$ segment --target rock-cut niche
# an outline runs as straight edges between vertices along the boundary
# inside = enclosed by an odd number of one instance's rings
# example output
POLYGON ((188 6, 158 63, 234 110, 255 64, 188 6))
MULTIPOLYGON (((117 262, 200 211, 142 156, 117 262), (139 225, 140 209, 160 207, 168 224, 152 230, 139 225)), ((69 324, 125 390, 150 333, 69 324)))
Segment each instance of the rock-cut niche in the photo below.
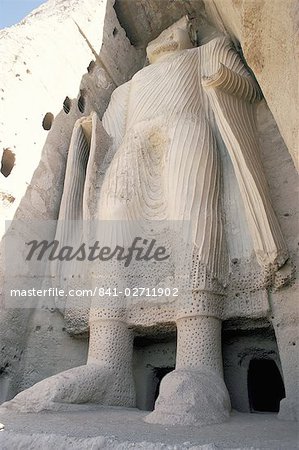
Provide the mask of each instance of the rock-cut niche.
POLYGON ((11 173, 12 170, 15 164, 15 155, 10 148, 5 148, 7 149, 4 149, 1 161, 1 173, 6 177, 8 177, 11 173))
POLYGON ((274 360, 270 359, 252 359, 250 362, 248 372, 248 393, 251 412, 278 412, 281 399, 285 397, 285 391, 282 378, 278 368, 274 360))

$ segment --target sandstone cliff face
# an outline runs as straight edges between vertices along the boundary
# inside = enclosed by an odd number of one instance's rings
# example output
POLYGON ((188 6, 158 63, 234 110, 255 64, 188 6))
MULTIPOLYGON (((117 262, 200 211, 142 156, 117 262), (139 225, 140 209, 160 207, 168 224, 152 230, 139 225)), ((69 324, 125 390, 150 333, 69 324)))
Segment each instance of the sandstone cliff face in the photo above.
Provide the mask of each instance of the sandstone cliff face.
MULTIPOLYGON (((1 49, 6 70, 1 76, 1 85, 6 93, 1 105, 1 123, 0 136, 2 148, 11 147, 16 154, 16 164, 8 177, 0 176, 0 193, 16 198, 12 203, 5 198, 2 203, 0 237, 3 233, 4 220, 13 218, 24 220, 57 220, 63 188, 66 162, 73 127, 77 119, 94 111, 101 117, 107 107, 113 89, 128 80, 140 67, 142 63, 139 53, 130 43, 119 24, 111 1, 83 0, 50 0, 15 27, 2 31, 1 49), (51 129, 47 130, 42 127, 44 115, 50 111, 54 117, 51 129), (89 44, 74 23, 73 19, 78 23, 89 44), (97 57, 98 53, 109 73, 103 67, 97 57), (21 44, 28 34, 28 45, 21 44), (13 53, 19 56, 15 65, 13 53), (27 67, 32 73, 26 73, 27 67), (90 48, 91 44, 95 53, 90 48)), ((37 381, 67 368, 85 363, 87 344, 86 339, 72 339, 66 331, 62 316, 54 307, 16 308, 9 304, 2 291, 0 298, 0 402, 37 381)), ((4 283, 3 279, 6 239, 3 238, 0 247, 0 285, 2 289, 4 283)))
POLYGON ((283 1, 279 0, 233 0, 229 1, 217 0, 204 0, 207 14, 209 18, 220 30, 225 31, 240 42, 247 63, 254 73, 261 87, 269 107, 277 123, 280 132, 297 167, 299 167, 298 156, 298 120, 299 110, 298 87, 298 25, 299 5, 296 0, 283 1))
MULTIPOLYGON (((106 7, 106 0, 51 0, 34 11, 17 25, 0 31, 1 86, 0 91, 0 159, 3 149, 9 148, 15 155, 15 166, 8 177, 0 176, 0 212, 3 219, 11 219, 27 187, 30 183, 34 170, 38 164, 43 146, 53 119, 62 108, 64 99, 79 96, 80 79, 94 56, 75 23, 76 21, 85 33, 97 53, 101 49, 106 7), (52 113, 46 117, 43 124, 46 113, 52 113)), ((2 236, 4 229, 4 220, 1 224, 0 232, 2 236)), ((41 201, 40 207, 45 208, 41 201)))

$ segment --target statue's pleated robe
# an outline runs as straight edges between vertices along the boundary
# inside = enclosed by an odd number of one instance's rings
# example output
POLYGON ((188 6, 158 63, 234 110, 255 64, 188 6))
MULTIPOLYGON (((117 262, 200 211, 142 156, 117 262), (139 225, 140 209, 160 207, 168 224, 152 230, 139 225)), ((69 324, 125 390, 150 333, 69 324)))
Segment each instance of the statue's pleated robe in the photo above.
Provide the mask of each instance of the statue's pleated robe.
MULTIPOLYGON (((251 243, 244 246, 250 248, 266 271, 272 265, 282 265, 287 257, 286 247, 268 193, 255 134, 254 110, 251 104, 255 96, 254 84, 249 73, 228 38, 217 38, 200 47, 178 52, 142 69, 130 81, 119 87, 113 92, 109 106, 103 117, 102 124, 113 143, 108 152, 102 168, 98 167, 99 179, 94 190, 89 182, 88 167, 94 166, 93 161, 88 162, 85 185, 88 184, 88 194, 80 180, 74 180, 75 185, 80 183, 82 196, 94 205, 94 220, 116 220, 126 231, 128 223, 135 221, 185 221, 191 224, 192 264, 192 289, 219 295, 224 293, 230 270, 227 237, 232 233, 224 224, 225 208, 220 147, 228 153, 232 162, 236 193, 240 196, 240 217, 245 216, 242 232, 251 243), (222 64, 240 77, 235 78, 228 73, 226 88, 233 94, 224 93, 208 88, 205 79, 219 71, 222 64), (230 115, 230 108, 236 109, 230 115)), ((263 277, 253 273, 251 282, 243 273, 245 282, 237 282, 237 290, 249 283, 248 292, 267 288, 263 277)), ((121 276, 123 262, 119 262, 118 270, 107 283, 112 286, 121 276)), ((96 138, 92 138, 90 155, 103 151, 96 138)), ((68 198, 62 198, 65 205, 73 204, 68 198)), ((153 275, 153 288, 157 281, 153 275)), ((103 303, 113 301, 108 297, 103 303)), ((230 186, 230 195, 235 193, 230 186)), ((245 256, 240 252, 240 258, 245 256)))
MULTIPOLYGON (((196 270, 207 270, 209 275, 223 284, 228 274, 228 264, 221 206, 221 167, 216 139, 218 130, 210 100, 202 85, 202 78, 216 73, 221 63, 236 73, 249 79, 250 76, 239 56, 226 38, 218 38, 201 47, 182 51, 170 56, 139 71, 131 81, 120 87, 113 93, 111 102, 103 119, 103 124, 107 132, 114 137, 117 144, 116 153, 108 170, 102 187, 98 211, 98 218, 116 220, 160 219, 191 221, 192 239, 198 264, 196 270)), ((251 140, 255 139, 253 127, 254 123, 249 122, 242 133, 252 135, 251 140)), ((264 188, 257 185, 252 187, 253 194, 264 188)), ((256 159, 256 149, 252 147, 252 161, 256 159)), ((274 214, 270 214, 270 218, 277 222, 274 214)), ((257 163, 256 170, 261 171, 261 167, 257 163)), ((249 210, 252 206, 247 202, 246 206, 249 210)), ((244 192, 245 201, 249 192, 244 192)), ((251 150, 244 148, 245 153, 251 150)), ((249 120, 254 121, 253 115, 249 120)), ((244 145, 248 145, 245 138, 244 145)))
POLYGON ((114 92, 112 101, 103 119, 103 124, 108 133, 115 134, 115 108, 119 109, 119 100, 127 101, 127 109, 123 131, 123 137, 105 177, 101 192, 98 213, 100 219, 123 220, 184 220, 192 222, 192 240, 202 263, 206 265, 216 277, 223 278, 224 260, 226 254, 223 241, 224 237, 220 206, 220 167, 216 144, 203 102, 204 95, 200 80, 199 49, 196 48, 171 56, 164 61, 148 66, 136 74, 131 81, 114 92))

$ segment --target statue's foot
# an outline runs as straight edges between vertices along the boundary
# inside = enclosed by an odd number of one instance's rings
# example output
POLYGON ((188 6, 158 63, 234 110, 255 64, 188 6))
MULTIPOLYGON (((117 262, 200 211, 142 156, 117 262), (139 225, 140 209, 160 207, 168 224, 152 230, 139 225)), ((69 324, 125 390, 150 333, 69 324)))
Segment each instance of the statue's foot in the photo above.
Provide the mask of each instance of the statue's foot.
POLYGON ((146 422, 151 423, 166 424, 173 425, 177 424, 186 425, 204 425, 224 422, 228 420, 231 408, 229 395, 223 380, 220 376, 209 370, 181 369, 177 369, 165 376, 162 381, 160 387, 160 393, 155 405, 155 410, 145 418, 146 422))
POLYGON ((291 400, 289 398, 285 398, 281 400, 280 405, 278 417, 281 420, 285 420, 298 421, 299 419, 299 415, 298 400, 297 402, 295 398, 291 400))
POLYGON ((134 384, 129 380, 116 380, 110 368, 96 364, 88 364, 82 366, 76 367, 45 379, 31 387, 20 393, 13 399, 3 404, 0 408, 22 412, 38 412, 44 410, 55 410, 60 409, 67 403, 96 403, 114 406, 135 406, 135 397, 134 384))

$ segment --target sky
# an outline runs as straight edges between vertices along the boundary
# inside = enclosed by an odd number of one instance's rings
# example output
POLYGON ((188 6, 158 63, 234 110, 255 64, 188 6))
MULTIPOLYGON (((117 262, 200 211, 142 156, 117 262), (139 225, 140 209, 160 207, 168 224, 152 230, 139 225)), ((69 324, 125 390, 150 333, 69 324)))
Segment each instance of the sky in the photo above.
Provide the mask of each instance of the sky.
POLYGON ((46 2, 46 0, 0 0, 0 29, 13 25, 19 22, 34 9, 41 5, 41 4, 46 2))

